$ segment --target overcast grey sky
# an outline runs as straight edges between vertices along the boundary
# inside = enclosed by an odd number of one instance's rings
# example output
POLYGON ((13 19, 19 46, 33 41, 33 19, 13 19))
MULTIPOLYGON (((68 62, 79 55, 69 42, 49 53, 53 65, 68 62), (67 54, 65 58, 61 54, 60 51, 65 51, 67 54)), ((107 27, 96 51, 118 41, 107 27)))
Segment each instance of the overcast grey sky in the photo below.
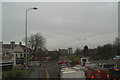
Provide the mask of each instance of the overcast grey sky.
POLYGON ((37 3, 20 2, 16 3, 16 2, 6 2, 2 3, 2 21, 3 26, 2 30, 3 40, 5 42, 9 42, 12 40, 18 42, 22 41, 25 35, 25 11, 27 8, 36 7, 39 9, 37 11, 29 10, 28 13, 28 35, 39 32, 45 37, 46 41, 46 48, 52 50, 60 48, 66 48, 71 47, 75 49, 76 48, 80 48, 85 45, 88 45, 89 48, 94 48, 98 46, 99 45, 103 45, 109 43, 113 43, 113 42, 118 35, 118 10, 117 1, 116 3, 114 2, 60 2, 57 3, 53 2, 35 2, 37 3))

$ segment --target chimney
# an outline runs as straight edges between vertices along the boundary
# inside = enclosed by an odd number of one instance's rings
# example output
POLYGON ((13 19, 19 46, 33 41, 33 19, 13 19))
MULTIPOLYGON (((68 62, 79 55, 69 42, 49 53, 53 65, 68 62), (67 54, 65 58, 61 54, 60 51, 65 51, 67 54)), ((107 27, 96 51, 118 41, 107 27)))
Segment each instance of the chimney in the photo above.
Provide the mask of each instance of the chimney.
POLYGON ((20 47, 22 44, 22 42, 19 42, 20 47))
POLYGON ((12 50, 15 46, 15 41, 11 41, 10 43, 10 47, 12 50))

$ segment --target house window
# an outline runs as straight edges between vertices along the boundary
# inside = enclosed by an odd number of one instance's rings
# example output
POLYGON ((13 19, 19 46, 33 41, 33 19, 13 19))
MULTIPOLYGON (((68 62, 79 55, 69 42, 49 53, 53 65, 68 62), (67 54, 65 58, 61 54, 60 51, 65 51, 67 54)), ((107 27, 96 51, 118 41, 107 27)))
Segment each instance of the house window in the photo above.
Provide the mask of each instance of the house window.
POLYGON ((24 57, 26 57, 26 54, 24 54, 24 57))
POLYGON ((6 55, 10 54, 8 53, 10 52, 6 52, 6 55))
POLYGON ((20 57, 22 57, 22 54, 20 54, 20 57))
POLYGON ((19 58, 16 58, 16 60, 19 60, 19 58))
POLYGON ((18 57, 17 53, 16 56, 17 57, 18 57))

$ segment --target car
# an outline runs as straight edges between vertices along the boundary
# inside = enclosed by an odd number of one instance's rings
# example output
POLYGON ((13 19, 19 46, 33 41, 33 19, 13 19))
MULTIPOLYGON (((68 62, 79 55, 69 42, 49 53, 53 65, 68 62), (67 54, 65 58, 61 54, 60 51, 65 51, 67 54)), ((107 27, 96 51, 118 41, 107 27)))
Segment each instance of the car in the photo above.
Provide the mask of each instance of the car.
POLYGON ((60 69, 66 68, 68 66, 66 64, 62 64, 60 67, 60 69))
POLYGON ((85 66, 90 65, 92 63, 90 62, 85 62, 85 66))
POLYGON ((68 62, 66 61, 59 61, 58 64, 60 65, 64 64, 68 66, 69 66, 68 62))
POLYGON ((79 71, 75 69, 69 68, 65 68, 64 71, 63 70, 60 74, 60 79, 67 80, 71 80, 71 79, 73 80, 76 79, 74 80, 79 79, 86 80, 86 77, 84 71, 80 70, 79 71))
POLYGON ((113 69, 109 69, 109 72, 110 80, 120 80, 120 76, 119 78, 120 74, 120 69, 119 68, 115 68, 113 69))
POLYGON ((77 66, 73 66, 72 68, 78 70, 82 70, 82 66, 80 65, 75 65, 77 66))
POLYGON ((58 77, 60 77, 60 73, 63 71, 65 70, 63 69, 67 68, 67 65, 66 64, 61 64, 59 70, 58 77))
POLYGON ((88 67, 86 66, 77 65, 71 68, 79 71, 80 70, 81 70, 85 72, 86 73, 88 69, 88 67))
POLYGON ((120 56, 116 56, 116 57, 112 59, 114 60, 119 60, 120 58, 120 56))
POLYGON ((105 80, 109 79, 109 74, 107 70, 97 66, 94 64, 88 66, 87 65, 88 69, 86 72, 86 78, 87 80, 91 79, 100 80, 105 80))

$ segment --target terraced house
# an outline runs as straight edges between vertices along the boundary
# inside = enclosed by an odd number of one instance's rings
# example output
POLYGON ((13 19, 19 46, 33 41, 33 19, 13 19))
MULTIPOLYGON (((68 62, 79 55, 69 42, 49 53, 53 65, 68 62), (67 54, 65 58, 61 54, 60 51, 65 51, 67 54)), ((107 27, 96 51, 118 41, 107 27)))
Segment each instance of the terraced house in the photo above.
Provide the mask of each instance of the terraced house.
POLYGON ((1 42, 2 44, 2 48, 3 52, 2 50, 3 54, 3 59, 11 59, 13 62, 14 67, 16 65, 20 65, 24 64, 25 58, 27 55, 28 57, 28 51, 29 51, 27 47, 27 52, 26 54, 26 50, 25 52, 26 48, 23 44, 22 46, 22 42, 19 42, 19 44, 15 44, 15 42, 13 41, 11 41, 10 44, 3 44, 3 42, 1 42))

